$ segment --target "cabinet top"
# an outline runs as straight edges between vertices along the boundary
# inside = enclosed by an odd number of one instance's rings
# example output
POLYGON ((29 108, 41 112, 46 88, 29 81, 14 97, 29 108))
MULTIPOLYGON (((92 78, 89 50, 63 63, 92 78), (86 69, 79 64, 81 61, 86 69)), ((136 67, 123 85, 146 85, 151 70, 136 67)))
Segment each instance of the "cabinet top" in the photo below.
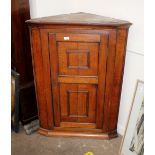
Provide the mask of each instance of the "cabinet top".
POLYGON ((31 25, 32 24, 58 24, 63 25, 61 24, 70 25, 89 25, 106 26, 124 26, 122 25, 130 26, 131 24, 131 23, 127 21, 121 20, 116 19, 102 16, 88 13, 78 12, 79 13, 74 13, 58 15, 45 17, 32 19, 26 21, 27 23, 31 25))

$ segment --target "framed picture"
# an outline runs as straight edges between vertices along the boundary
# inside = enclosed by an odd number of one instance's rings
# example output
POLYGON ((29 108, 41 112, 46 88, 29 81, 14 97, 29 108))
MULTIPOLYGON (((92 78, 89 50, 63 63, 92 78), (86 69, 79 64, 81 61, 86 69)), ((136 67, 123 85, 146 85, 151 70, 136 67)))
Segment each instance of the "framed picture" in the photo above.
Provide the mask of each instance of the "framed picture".
POLYGON ((16 132, 20 131, 19 130, 19 94, 20 90, 19 81, 20 75, 16 72, 12 70, 11 71, 11 129, 15 131, 16 132))
POLYGON ((143 155, 144 153, 144 84, 142 81, 138 81, 137 84, 133 101, 129 116, 127 125, 124 137, 123 138, 123 139, 120 151, 120 155, 143 155))

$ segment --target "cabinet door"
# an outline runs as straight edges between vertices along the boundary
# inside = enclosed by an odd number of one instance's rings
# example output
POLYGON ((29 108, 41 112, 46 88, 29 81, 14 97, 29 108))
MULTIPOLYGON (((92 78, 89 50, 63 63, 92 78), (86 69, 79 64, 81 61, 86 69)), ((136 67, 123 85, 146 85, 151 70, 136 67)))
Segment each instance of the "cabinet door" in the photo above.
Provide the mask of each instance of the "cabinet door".
POLYGON ((49 48, 50 62, 52 85, 52 90, 54 118, 54 125, 57 127, 69 127, 96 128, 103 129, 103 112, 105 88, 106 64, 107 55, 106 57, 107 46, 107 40, 108 38, 106 33, 98 34, 85 34, 67 33, 69 34, 59 33, 55 34, 53 33, 49 33, 49 48))

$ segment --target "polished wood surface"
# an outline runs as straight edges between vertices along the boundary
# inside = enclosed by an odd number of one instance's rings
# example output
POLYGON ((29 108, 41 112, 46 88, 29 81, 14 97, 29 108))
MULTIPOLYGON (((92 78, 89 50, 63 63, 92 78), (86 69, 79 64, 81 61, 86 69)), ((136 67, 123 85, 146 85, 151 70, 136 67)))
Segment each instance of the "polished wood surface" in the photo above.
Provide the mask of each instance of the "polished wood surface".
POLYGON ((61 25, 59 24, 65 25, 63 24, 72 25, 91 25, 108 26, 117 26, 124 25, 128 25, 132 24, 127 21, 121 20, 120 20, 112 18, 102 16, 88 13, 78 12, 80 13, 75 13, 59 15, 53 16, 45 17, 34 19, 27 21, 31 24, 56 24, 61 25))
POLYGON ((19 103, 20 107, 20 121, 24 124, 25 124, 33 120, 38 118, 36 101, 34 84, 33 79, 33 73, 32 64, 31 51, 30 42, 29 31, 25 21, 26 20, 30 19, 29 2, 28 0, 11 0, 11 68, 15 71, 17 71, 20 75, 20 99, 19 103))
POLYGON ((60 84, 60 101, 61 117, 61 121, 64 122, 74 122, 95 123, 96 121, 96 98, 97 90, 95 85, 85 84, 60 84))
POLYGON ((90 77, 82 76, 78 77, 80 76, 58 76, 58 82, 63 83, 87 83, 94 84, 98 84, 98 77, 96 76, 91 77, 89 76, 90 77))
POLYGON ((81 138, 90 138, 105 140, 111 140, 109 139, 117 137, 117 133, 116 133, 112 135, 106 134, 108 133, 98 132, 96 129, 92 130, 86 129, 88 130, 79 129, 81 130, 77 129, 77 130, 72 129, 71 131, 71 128, 64 130, 66 129, 60 130, 48 130, 40 128, 38 132, 43 135, 46 136, 59 137, 72 138, 76 137, 81 138))
POLYGON ((93 34, 77 34, 79 33, 75 34, 62 33, 58 33, 57 35, 56 33, 56 41, 64 41, 64 36, 65 37, 69 37, 69 40, 67 40, 67 38, 66 39, 65 41, 70 41, 68 42, 75 41, 81 42, 79 41, 84 42, 100 42, 100 36, 96 34, 91 35, 93 34))
MULTIPOLYGON (((67 136, 91 137, 104 139, 107 138, 112 138, 117 136, 117 123, 122 83, 123 72, 124 66, 128 29, 131 23, 117 20, 115 24, 109 18, 99 17, 95 26, 93 22, 85 23, 87 14, 83 13, 78 13, 73 15, 66 15, 65 21, 59 22, 55 26, 55 17, 49 17, 38 19, 34 19, 27 21, 30 30, 33 64, 36 90, 41 128, 39 132, 44 135, 51 136, 67 136), (74 20, 69 22, 69 25, 61 24, 71 18, 74 20), (110 29, 109 25, 114 25, 110 29), (75 23, 80 24, 75 26, 75 23), (96 25, 101 27, 96 27, 96 25)), ((95 15, 91 19, 89 14, 89 20, 93 20, 95 15)))

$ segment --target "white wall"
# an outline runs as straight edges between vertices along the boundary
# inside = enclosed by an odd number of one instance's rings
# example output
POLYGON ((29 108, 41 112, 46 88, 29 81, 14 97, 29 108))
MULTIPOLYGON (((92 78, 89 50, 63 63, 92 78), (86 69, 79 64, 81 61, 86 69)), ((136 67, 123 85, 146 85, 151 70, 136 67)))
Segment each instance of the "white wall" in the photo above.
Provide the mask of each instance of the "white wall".
POLYGON ((137 80, 137 79, 142 80, 143 80, 144 76, 143 66, 144 64, 143 59, 143 55, 139 54, 129 51, 127 51, 126 58, 124 74, 123 83, 121 99, 119 114, 118 125, 118 131, 121 135, 123 134, 125 129, 126 123, 130 108, 133 98, 133 93, 134 93, 137 80))
POLYGON ((133 96, 134 90, 136 83, 137 79, 143 80, 143 40, 144 36, 143 29, 144 29, 143 22, 143 0, 87 0, 30 0, 30 5, 31 17, 33 18, 53 15, 60 14, 78 12, 84 12, 93 13, 105 16, 107 16, 115 18, 127 20, 133 23, 133 25, 131 26, 128 38, 127 53, 126 58, 124 78, 121 99, 119 116, 118 125, 118 132, 121 134, 125 133, 124 132, 129 111, 133 96))

